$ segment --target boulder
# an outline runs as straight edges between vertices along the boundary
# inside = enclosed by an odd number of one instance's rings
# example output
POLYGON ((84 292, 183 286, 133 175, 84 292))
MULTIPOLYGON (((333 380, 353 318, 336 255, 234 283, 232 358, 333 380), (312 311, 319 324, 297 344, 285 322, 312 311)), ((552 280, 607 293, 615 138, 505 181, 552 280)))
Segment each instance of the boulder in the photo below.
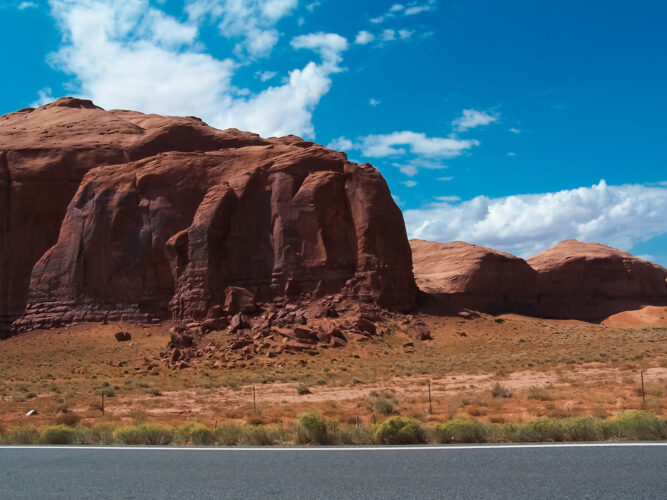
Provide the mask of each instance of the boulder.
POLYGON ((227 287, 224 292, 225 296, 224 307, 227 312, 232 315, 239 314, 237 313, 251 314, 255 312, 257 308, 254 294, 253 294, 247 289, 240 287, 227 287))
POLYGON ((507 253, 459 241, 442 243, 413 239, 410 243, 413 255, 413 269, 418 287, 436 301, 438 309, 455 312, 465 309, 472 309, 493 314, 507 312, 530 314, 535 312, 536 300, 537 273, 526 261, 507 253))
POLYGON ((114 334, 115 339, 119 342, 121 342, 130 341, 132 338, 130 333, 125 331, 121 331, 114 334))
POLYGON ((644 305, 667 305, 667 269, 619 250, 597 243, 585 243, 575 240, 566 240, 543 252, 526 260, 537 271, 537 288, 538 312, 541 317, 568 318, 584 320, 599 320, 619 312, 639 308, 644 305))
MULTIPOLYGON (((359 165, 348 162, 345 155, 293 136, 267 139, 233 129, 219 131, 194 118, 167 117, 120 110, 106 111, 88 101, 66 98, 36 109, 28 109, 0 117, 0 276, 0 327, 5 331, 11 322, 15 331, 54 326, 72 321, 105 321, 110 314, 124 321, 145 321, 147 317, 202 321, 212 305, 227 303, 229 286, 249 290, 263 301, 287 295, 339 293, 401 311, 413 308, 416 295, 410 250, 401 213, 380 173, 369 164, 359 165)), ((229 305, 241 312, 250 307, 244 292, 236 294, 229 305)))

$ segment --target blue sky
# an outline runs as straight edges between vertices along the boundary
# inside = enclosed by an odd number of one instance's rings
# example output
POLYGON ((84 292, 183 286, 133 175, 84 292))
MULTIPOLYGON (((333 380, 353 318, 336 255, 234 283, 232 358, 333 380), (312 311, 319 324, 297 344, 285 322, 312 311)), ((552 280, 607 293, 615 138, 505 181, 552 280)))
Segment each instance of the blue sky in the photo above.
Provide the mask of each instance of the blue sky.
POLYGON ((460 239, 528 256, 569 237, 606 243, 667 265, 667 32, 667 4, 659 1, 452 1, 438 0, 353 2, 344 0, 84 0, 4 1, 0 10, 1 55, 0 114, 68 95, 86 96, 105 108, 125 108, 169 114, 198 115, 214 127, 235 127, 268 135, 296 134, 345 151, 353 161, 368 161, 381 170, 404 214, 410 235, 441 241, 460 239))

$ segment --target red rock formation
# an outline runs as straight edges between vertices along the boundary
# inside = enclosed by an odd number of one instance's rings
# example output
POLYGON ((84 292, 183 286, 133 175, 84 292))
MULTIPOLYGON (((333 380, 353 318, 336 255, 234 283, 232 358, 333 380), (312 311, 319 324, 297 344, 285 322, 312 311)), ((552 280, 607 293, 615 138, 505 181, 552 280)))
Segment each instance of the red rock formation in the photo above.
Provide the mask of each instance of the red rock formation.
POLYGON ((536 273, 524 260, 509 254, 491 249, 458 241, 446 243, 439 243, 415 239, 410 242, 413 253, 413 267, 416 281, 419 288, 438 300, 437 309, 451 312, 470 309, 492 313, 508 312, 533 313, 535 305, 536 273))
POLYGON ((628 253, 597 243, 583 243, 573 239, 564 241, 526 261, 538 272, 538 311, 541 316, 559 318, 572 318, 586 320, 598 320, 618 312, 637 308, 643 305, 667 304, 667 270, 658 265, 640 259, 628 253))
POLYGON ((347 163, 345 155, 293 137, 268 139, 235 130, 217 131, 195 118, 164 117, 128 111, 105 111, 88 101, 66 98, 43 107, 0 117, 0 322, 6 324, 23 315, 16 328, 46 327, 77 320, 146 319, 171 313, 178 318, 203 318, 211 305, 224 305, 227 286, 245 287, 263 300, 284 294, 323 294, 344 290, 348 295, 398 309, 409 309, 414 304, 415 286, 411 271, 411 258, 401 214, 379 172, 370 166, 347 163))

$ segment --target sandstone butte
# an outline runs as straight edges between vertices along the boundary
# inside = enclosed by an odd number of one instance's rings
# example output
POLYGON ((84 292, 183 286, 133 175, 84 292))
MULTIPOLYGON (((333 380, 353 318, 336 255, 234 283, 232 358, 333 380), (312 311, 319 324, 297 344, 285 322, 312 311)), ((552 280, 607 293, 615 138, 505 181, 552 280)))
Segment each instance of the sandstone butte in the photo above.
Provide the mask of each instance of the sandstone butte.
POLYGON ((412 238, 410 242, 413 254, 413 267, 416 281, 420 290, 429 294, 435 301, 438 309, 454 312, 465 308, 492 313, 512 312, 531 314, 535 312, 536 298, 536 272, 522 259, 500 251, 459 241, 439 243, 412 238))
POLYGON ((411 239, 415 278, 419 288, 430 295, 437 309, 453 311, 469 308, 490 313, 509 312, 528 314, 548 318, 599 320, 616 313, 639 308, 646 305, 667 305, 667 270, 658 265, 638 258, 628 253, 597 243, 583 243, 576 240, 567 240, 527 260, 499 251, 462 242, 438 243, 411 239))
POLYGON ((219 131, 192 117, 169 117, 122 110, 105 111, 86 100, 64 98, 36 109, 29 108, 0 117, 0 330, 6 332, 51 327, 76 321, 148 320, 152 318, 202 319, 210 308, 223 303, 228 286, 248 288, 261 301, 283 296, 320 296, 334 293, 395 310, 411 310, 416 294, 410 250, 403 219, 381 174, 369 164, 359 165, 347 161, 346 155, 293 136, 266 139, 233 129, 219 131))

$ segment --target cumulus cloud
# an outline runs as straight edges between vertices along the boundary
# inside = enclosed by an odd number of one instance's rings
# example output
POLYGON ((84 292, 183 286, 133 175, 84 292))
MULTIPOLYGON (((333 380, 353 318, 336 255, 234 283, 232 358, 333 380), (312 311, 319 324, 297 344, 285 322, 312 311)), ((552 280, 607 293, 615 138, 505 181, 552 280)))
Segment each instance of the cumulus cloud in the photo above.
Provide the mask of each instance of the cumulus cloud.
POLYGON ((362 30, 357 33, 355 40, 355 44, 365 45, 372 42, 375 38, 375 35, 374 35, 368 31, 364 30, 362 30))
POLYGON ((599 242, 624 250, 630 250, 635 242, 645 241, 667 232, 667 188, 642 185, 628 185, 608 186, 603 179, 596 185, 551 193, 518 195, 499 198, 480 196, 467 201, 441 200, 423 208, 405 211, 404 216, 410 237, 444 242, 455 240, 461 240, 506 251, 524 257, 531 256, 565 239, 574 238, 588 242, 599 242))
POLYGON ((31 1, 23 1, 18 5, 18 9, 20 10, 24 10, 34 8, 38 7, 37 6, 37 4, 31 1))
POLYGON ((344 137, 340 137, 331 141, 327 146, 328 148, 336 150, 345 151, 353 149, 353 143, 349 140, 344 137))
POLYGON ((188 2, 190 20, 181 22, 149 4, 149 0, 50 0, 51 11, 64 35, 63 46, 50 58, 53 65, 76 77, 72 84, 81 96, 91 98, 99 105, 106 108, 128 108, 149 112, 178 115, 197 115, 212 125, 221 128, 234 127, 259 133, 265 136, 293 134, 315 137, 311 118, 315 107, 330 88, 332 74, 339 71, 340 53, 347 45, 347 40, 337 35, 319 33, 293 39, 293 47, 315 49, 322 57, 322 63, 309 62, 302 68, 292 69, 283 85, 269 87, 256 94, 234 86, 231 80, 240 64, 230 57, 219 59, 203 51, 198 41, 198 30, 193 20, 212 15, 226 26, 245 18, 248 12, 255 12, 261 19, 278 20, 296 4, 291 0, 271 0, 244 2, 203 0, 188 2))
POLYGON ((484 126, 497 121, 499 117, 482 111, 478 111, 474 109, 464 109, 461 116, 453 121, 452 124, 459 132, 463 132, 475 127, 484 126))
POLYGON ((218 23, 219 33, 228 38, 241 40, 236 47, 236 54, 246 54, 252 57, 260 57, 267 56, 272 50, 279 38, 280 34, 275 28, 276 23, 281 19, 291 13, 298 4, 298 0, 189 0, 186 5, 186 10, 191 21, 196 23, 206 18, 218 23))

